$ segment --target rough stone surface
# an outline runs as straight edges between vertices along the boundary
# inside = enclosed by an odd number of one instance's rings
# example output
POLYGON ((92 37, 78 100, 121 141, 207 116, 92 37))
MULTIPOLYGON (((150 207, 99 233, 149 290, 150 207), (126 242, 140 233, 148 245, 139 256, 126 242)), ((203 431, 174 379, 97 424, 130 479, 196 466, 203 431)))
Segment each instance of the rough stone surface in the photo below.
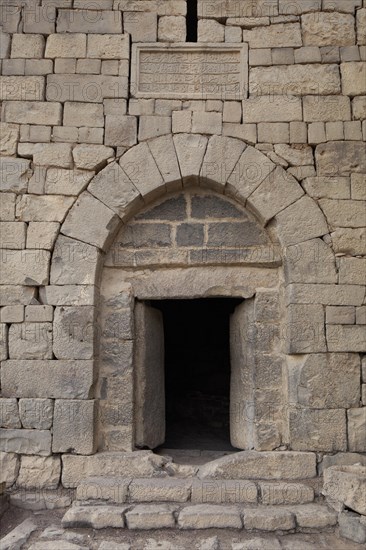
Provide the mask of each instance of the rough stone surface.
POLYGON ((178 526, 182 529, 206 529, 214 526, 217 528, 227 528, 242 529, 242 521, 238 508, 231 506, 219 506, 206 504, 204 505, 194 505, 190 507, 186 507, 179 513, 178 520, 178 526))
POLYGON ((365 491, 366 479, 366 471, 365 466, 355 465, 353 466, 334 466, 327 468, 324 472, 324 482, 323 493, 331 503, 337 503, 337 505, 346 506, 351 509, 360 514, 366 515, 366 505, 363 496, 365 491))
POLYGON ((86 455, 91 454, 95 451, 94 428, 94 424, 96 415, 96 405, 95 401, 83 400, 55 400, 52 449, 54 453, 64 452, 80 454, 86 455))
POLYGON ((126 521, 129 529, 150 529, 171 528, 175 526, 175 519, 173 513, 174 507, 162 504, 158 505, 154 504, 155 505, 138 505, 126 513, 126 521))
POLYGON ((0 452, 0 483, 5 483, 7 487, 11 487, 15 482, 18 476, 20 465, 20 459, 18 454, 7 452, 0 452))
POLYGON ((302 24, 304 45, 309 46, 329 46, 333 45, 337 46, 341 46, 353 45, 355 41, 354 18, 352 15, 333 12, 326 13, 317 13, 316 17, 312 14, 308 14, 302 15, 301 20, 302 24))
POLYGON ((62 520, 62 524, 64 528, 85 527, 91 527, 94 529, 101 529, 109 527, 118 528, 122 528, 125 526, 123 513, 126 508, 109 506, 74 506, 67 511, 62 520))
POLYGON ((0 451, 8 453, 14 453, 29 455, 38 454, 42 456, 47 456, 51 454, 51 432, 46 430, 4 429, 0 429, 0 451))
POLYGON ((60 480, 61 470, 61 461, 59 457, 48 457, 26 456, 21 457, 21 464, 19 474, 17 481, 17 486, 26 489, 57 489, 60 480))
POLYGON ((87 399, 90 394, 94 376, 93 369, 93 361, 88 361, 34 360, 10 360, 3 363, 2 367, 1 378, 3 393, 5 396, 14 395, 21 398, 25 397, 34 398, 69 398, 87 399))
POLYGON ((311 453, 281 452, 265 452, 245 451, 215 460, 199 468, 198 476, 203 479, 298 479, 315 477, 316 473, 315 468, 315 455, 311 453))
POLYGON ((284 510, 269 508, 260 508, 262 509, 244 510, 244 528, 250 530, 255 529, 264 531, 289 530, 295 528, 295 515, 289 510, 284 510))

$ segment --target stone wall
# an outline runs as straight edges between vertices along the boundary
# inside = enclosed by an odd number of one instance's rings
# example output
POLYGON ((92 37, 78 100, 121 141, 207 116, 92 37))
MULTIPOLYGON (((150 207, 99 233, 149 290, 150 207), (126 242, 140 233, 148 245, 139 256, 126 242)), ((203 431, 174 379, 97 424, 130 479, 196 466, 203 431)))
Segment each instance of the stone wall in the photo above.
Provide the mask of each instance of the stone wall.
MULTIPOLYGON (((14 483, 20 467, 22 485, 30 484, 35 472, 43 471, 42 484, 56 486, 61 472, 60 454, 71 452, 90 454, 97 450, 98 401, 94 399, 97 374, 99 290, 104 259, 110 260, 114 240, 122 225, 157 198, 191 185, 227 195, 256 217, 283 260, 281 345, 288 359, 284 378, 286 419, 282 442, 284 448, 320 452, 365 452, 366 379, 365 302, 366 237, 365 230, 366 171, 365 150, 366 128, 366 2, 357 0, 198 0, 198 44, 248 47, 248 66, 242 65, 244 87, 234 100, 224 87, 211 97, 202 85, 202 98, 140 97, 128 80, 137 68, 131 62, 131 49, 138 43, 178 43, 185 41, 185 0, 23 0, 0 1, 1 35, 0 122, 1 258, 1 451, 8 484, 14 483)), ((250 275, 244 270, 251 258, 244 257, 235 276, 250 285, 250 275)), ((210 277, 221 276, 219 264, 210 277)), ((151 287, 157 274, 152 270, 149 277, 151 287)), ((171 280, 171 287, 185 279, 171 280)))

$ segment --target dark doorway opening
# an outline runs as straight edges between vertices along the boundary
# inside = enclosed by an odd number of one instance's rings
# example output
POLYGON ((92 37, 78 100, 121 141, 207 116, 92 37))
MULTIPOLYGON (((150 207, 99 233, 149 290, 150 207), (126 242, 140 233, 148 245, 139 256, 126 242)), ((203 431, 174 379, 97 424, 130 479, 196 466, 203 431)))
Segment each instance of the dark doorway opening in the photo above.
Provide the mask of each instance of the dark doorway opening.
POLYGON ((198 10, 197 6, 198 0, 188 0, 187 3, 187 17, 186 15, 187 39, 186 37, 187 42, 197 42, 198 34, 198 10))
POLYGON ((242 300, 225 298, 185 300, 166 300, 152 301, 150 305, 162 311, 164 324, 166 420, 166 439, 163 447, 173 449, 195 449, 225 451, 234 450, 230 442, 230 315, 242 300))

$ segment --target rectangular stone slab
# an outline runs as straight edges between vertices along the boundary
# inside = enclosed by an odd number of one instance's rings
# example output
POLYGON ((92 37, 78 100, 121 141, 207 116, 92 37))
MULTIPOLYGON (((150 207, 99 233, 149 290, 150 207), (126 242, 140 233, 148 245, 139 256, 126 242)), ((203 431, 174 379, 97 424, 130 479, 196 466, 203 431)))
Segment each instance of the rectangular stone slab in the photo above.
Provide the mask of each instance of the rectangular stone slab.
POLYGON ((240 100, 247 97, 248 79, 248 44, 195 44, 179 43, 175 44, 157 43, 133 44, 132 54, 131 95, 138 98, 196 99, 211 99, 240 100))

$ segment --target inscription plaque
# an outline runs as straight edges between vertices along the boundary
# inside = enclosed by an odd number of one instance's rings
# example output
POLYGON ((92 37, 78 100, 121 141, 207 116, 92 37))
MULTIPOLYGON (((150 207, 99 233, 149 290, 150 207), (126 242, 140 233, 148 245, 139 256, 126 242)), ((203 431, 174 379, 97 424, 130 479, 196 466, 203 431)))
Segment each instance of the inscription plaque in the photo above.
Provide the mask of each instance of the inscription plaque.
POLYGON ((247 97, 248 71, 248 44, 189 44, 185 43, 173 44, 150 43, 133 45, 132 58, 131 95, 138 98, 195 99, 209 99, 240 100, 247 97))

